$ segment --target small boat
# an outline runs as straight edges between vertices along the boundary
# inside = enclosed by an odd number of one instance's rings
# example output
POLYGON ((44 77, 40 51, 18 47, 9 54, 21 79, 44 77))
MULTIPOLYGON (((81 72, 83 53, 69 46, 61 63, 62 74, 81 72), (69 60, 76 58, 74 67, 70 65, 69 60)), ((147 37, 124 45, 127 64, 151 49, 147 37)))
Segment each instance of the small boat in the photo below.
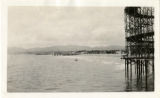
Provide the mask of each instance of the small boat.
POLYGON ((78 61, 78 59, 75 59, 75 61, 78 61))

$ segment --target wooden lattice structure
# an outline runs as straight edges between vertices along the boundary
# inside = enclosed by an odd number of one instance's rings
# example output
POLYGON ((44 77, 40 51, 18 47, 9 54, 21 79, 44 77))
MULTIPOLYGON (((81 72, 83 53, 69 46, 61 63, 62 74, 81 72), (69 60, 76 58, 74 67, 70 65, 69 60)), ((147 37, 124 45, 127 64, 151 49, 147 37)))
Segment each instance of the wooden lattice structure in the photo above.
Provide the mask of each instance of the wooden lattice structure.
POLYGON ((147 90, 151 90, 149 89, 148 88, 148 84, 150 80, 149 81, 149 76, 151 76, 153 81, 151 85, 153 86, 152 89, 153 91, 154 83, 154 8, 150 7, 126 7, 125 10, 125 35, 126 41, 125 52, 126 54, 121 58, 125 59, 125 74, 127 78, 127 80, 132 80, 133 71, 135 72, 137 81, 138 84, 141 80, 141 82, 145 80, 145 89, 147 90))

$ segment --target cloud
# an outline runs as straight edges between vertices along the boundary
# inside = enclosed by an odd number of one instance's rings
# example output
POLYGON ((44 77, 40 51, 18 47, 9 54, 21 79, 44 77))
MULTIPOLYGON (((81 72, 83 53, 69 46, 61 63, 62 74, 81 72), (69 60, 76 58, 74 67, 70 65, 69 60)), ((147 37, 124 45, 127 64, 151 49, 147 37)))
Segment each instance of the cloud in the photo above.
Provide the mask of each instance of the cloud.
POLYGON ((123 8, 117 7, 39 7, 41 6, 33 7, 19 7, 11 6, 13 7, 9 7, 8 14, 8 40, 9 46, 16 46, 28 48, 33 47, 42 46, 65 45, 88 45, 92 46, 97 45, 123 45, 124 43, 124 39, 123 12, 123 8))

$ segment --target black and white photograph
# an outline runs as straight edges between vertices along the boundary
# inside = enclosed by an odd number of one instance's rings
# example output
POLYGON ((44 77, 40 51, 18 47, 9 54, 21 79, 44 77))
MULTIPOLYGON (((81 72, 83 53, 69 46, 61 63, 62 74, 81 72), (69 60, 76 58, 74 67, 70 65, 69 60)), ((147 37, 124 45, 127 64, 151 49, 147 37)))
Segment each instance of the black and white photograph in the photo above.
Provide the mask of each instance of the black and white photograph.
POLYGON ((153 92, 154 90, 154 42, 154 14, 155 10, 154 7, 148 6, 132 6, 110 7, 82 7, 50 6, 8 6, 8 17, 7 64, 7 92, 79 92, 153 92))

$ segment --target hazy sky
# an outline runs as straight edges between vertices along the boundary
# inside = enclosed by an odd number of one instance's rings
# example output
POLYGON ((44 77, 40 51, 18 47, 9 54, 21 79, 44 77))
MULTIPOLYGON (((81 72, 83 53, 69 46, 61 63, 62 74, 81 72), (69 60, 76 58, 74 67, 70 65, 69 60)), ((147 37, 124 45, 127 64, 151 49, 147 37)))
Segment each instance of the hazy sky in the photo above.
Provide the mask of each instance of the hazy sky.
POLYGON ((123 14, 124 12, 122 7, 44 7, 46 6, 42 7, 36 6, 38 7, 9 7, 8 12, 8 43, 9 47, 21 47, 25 48, 42 47, 58 45, 72 45, 93 46, 98 46, 119 45, 124 45, 124 39, 125 41, 124 34, 125 36, 124 29, 124 18, 123 14))

